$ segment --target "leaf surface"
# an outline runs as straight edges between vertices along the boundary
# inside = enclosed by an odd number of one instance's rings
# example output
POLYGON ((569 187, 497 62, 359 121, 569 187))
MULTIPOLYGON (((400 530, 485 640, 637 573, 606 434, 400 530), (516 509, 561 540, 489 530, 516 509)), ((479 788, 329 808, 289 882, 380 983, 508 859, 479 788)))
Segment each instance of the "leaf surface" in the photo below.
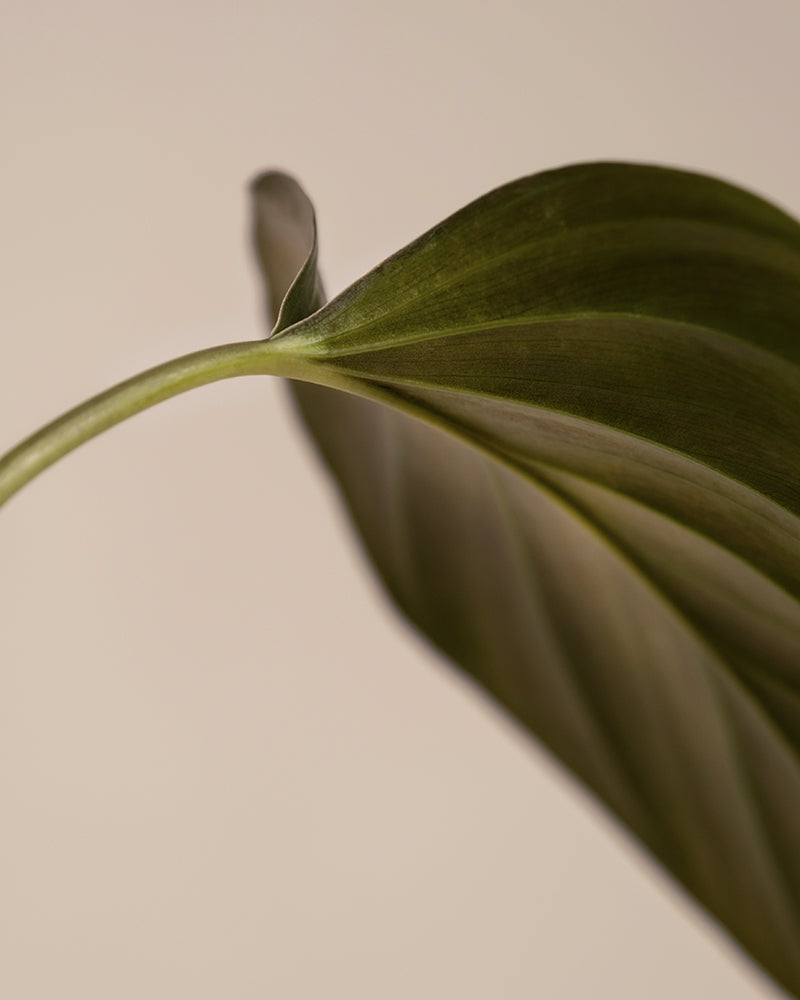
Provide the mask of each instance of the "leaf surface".
MULTIPOLYGON (((780 983, 800 997, 800 225, 776 208, 718 180, 655 167, 592 163, 526 178, 492 192, 444 221, 322 308, 312 216, 299 225, 291 271, 300 273, 285 300, 272 342, 344 378, 353 395, 315 385, 292 384, 300 412, 345 499, 360 536, 392 597, 411 621, 569 767, 780 983)), ((270 273, 272 257, 262 251, 262 264, 275 302, 287 291, 270 273)), ((270 225, 261 214, 256 228, 262 247, 270 225)))

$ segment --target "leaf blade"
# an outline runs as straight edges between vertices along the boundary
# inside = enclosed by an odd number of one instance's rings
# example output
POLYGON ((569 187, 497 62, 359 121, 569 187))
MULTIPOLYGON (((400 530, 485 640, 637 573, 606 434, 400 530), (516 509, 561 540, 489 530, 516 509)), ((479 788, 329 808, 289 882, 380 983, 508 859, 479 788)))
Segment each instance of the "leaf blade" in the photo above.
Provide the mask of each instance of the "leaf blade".
POLYGON ((473 203, 380 266, 312 317, 277 332, 286 347, 346 374, 367 400, 301 384, 293 390, 303 418, 336 480, 370 557, 395 601, 414 624, 558 756, 785 987, 800 992, 800 603, 800 225, 760 199, 714 180, 657 168, 603 164, 569 168, 513 183, 473 203))

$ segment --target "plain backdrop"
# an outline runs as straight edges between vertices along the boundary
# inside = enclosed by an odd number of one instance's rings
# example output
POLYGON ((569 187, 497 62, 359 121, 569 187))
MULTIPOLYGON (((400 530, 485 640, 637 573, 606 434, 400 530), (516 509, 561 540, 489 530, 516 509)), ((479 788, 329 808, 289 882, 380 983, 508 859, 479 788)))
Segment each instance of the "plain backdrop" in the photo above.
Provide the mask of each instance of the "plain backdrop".
MULTIPOLYGON (((776 996, 773 988, 544 753, 402 624, 384 602, 275 381, 249 378, 211 387, 164 405, 95 440, 23 491, 0 514, 0 991, 13 1000, 337 998, 613 998, 754 1000, 776 996)), ((578 160, 629 159, 697 168, 748 186, 800 214, 800 8, 795 0, 534 0, 293 3, 271 0, 0 0, 0 451, 80 399, 147 366, 193 349, 262 335, 262 304, 248 245, 246 183, 258 169, 278 165, 297 174, 317 204, 325 282, 333 293, 465 202, 514 177, 578 160)))

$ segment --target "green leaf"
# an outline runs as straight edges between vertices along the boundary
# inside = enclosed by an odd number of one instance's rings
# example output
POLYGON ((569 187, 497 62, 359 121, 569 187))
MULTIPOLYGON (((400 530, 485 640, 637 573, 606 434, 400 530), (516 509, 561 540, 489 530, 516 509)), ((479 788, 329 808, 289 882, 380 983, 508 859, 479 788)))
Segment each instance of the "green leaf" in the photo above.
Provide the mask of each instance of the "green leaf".
POLYGON ((311 214, 296 232, 294 270, 302 269, 272 340, 277 347, 348 377, 356 396, 312 385, 293 386, 300 411, 344 498, 365 546, 395 602, 415 625, 561 759, 782 985, 800 997, 800 225, 775 208, 744 191, 705 177, 645 166, 594 163, 528 177, 492 192, 443 222, 322 308, 311 279, 316 251, 311 214))

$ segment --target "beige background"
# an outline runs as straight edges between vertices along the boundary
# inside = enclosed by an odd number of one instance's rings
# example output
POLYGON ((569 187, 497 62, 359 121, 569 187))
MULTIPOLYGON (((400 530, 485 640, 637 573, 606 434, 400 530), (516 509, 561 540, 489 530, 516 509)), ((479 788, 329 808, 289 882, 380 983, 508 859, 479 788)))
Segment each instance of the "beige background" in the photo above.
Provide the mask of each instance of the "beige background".
MULTIPOLYGON (((274 382, 252 379, 217 386, 167 404, 94 442, 23 492, 0 517, 0 992, 13 1000, 187 998, 594 998, 753 1000, 774 995, 771 988, 623 838, 559 770, 408 632, 382 603, 274 382)), ((317 202, 327 287, 333 292, 466 201, 516 176, 575 160, 624 157, 700 168, 746 184, 800 214, 798 101, 800 9, 795 0, 607 0, 279 3, 212 0, 0 0, 0 449, 83 397, 143 367, 195 348, 259 335, 261 305, 247 248, 244 182, 259 168, 275 164, 296 172, 317 202)))

